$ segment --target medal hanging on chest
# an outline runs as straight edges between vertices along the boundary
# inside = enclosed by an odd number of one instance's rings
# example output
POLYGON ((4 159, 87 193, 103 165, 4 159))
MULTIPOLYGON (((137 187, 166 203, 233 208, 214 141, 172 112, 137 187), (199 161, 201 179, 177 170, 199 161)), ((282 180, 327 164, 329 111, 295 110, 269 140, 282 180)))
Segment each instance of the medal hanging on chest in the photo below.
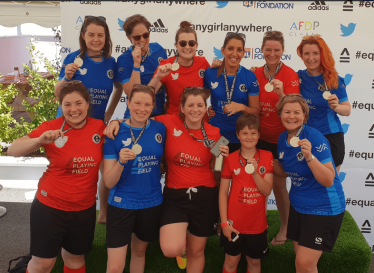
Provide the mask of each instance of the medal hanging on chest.
MULTIPOLYGON (((56 147, 59 148, 65 147, 64 146, 68 140, 68 136, 61 137, 61 134, 54 142, 56 147)), ((85 121, 85 119, 81 121, 81 122, 74 126, 64 131, 63 129, 66 123, 66 119, 65 119, 61 128, 61 129, 64 135, 66 133, 77 126, 81 124, 85 121)))
POLYGON ((238 71, 236 71, 232 84, 230 89, 229 89, 227 76, 226 71, 224 66, 223 73, 225 84, 226 93, 227 99, 227 103, 230 104, 232 99, 232 97, 234 90, 237 77, 237 75, 238 71))
POLYGON ((150 48, 148 47, 146 54, 144 55, 141 61, 140 72, 143 73, 144 71, 144 65, 142 65, 145 61, 149 55, 150 48))
MULTIPOLYGON (((246 159, 243 157, 246 161, 245 160, 246 164, 245 166, 244 164, 240 157, 241 155, 241 147, 239 150, 239 161, 242 167, 245 167, 245 172, 248 174, 252 174, 255 170, 254 165, 252 163, 248 163, 247 159, 246 159)), ((258 163, 260 159, 260 150, 256 150, 256 152, 254 156, 254 159, 258 153, 258 159, 255 161, 258 163)))
POLYGON ((324 81, 323 84, 321 84, 313 77, 312 77, 314 81, 318 84, 318 89, 322 92, 322 97, 326 100, 328 100, 329 96, 331 96, 332 95, 323 76, 322 76, 324 81))
POLYGON ((136 139, 135 138, 131 125, 131 117, 129 122, 130 124, 130 129, 132 144, 133 144, 131 150, 137 155, 139 155, 142 151, 142 147, 138 142, 143 134, 145 130, 147 122, 147 120, 145 123, 141 131, 136 139))
POLYGON ((293 136, 290 140, 290 144, 292 147, 296 147, 295 148, 299 146, 298 142, 300 141, 299 135, 301 134, 303 127, 303 125, 302 125, 297 132, 295 136, 293 136))
POLYGON ((275 77, 279 70, 282 63, 281 61, 277 66, 273 77, 270 76, 269 70, 267 64, 264 65, 264 67, 268 73, 268 77, 269 81, 265 86, 264 88, 266 92, 271 92, 275 89, 274 88, 273 84, 270 83, 275 77))
POLYGON ((205 140, 198 139, 194 137, 192 133, 190 133, 190 132, 185 121, 184 120, 184 124, 186 129, 193 139, 194 140, 199 142, 203 142, 205 147, 210 148, 211 148, 211 147, 214 142, 214 140, 212 140, 208 139, 205 129, 203 125, 203 123, 201 128, 204 139, 205 140))

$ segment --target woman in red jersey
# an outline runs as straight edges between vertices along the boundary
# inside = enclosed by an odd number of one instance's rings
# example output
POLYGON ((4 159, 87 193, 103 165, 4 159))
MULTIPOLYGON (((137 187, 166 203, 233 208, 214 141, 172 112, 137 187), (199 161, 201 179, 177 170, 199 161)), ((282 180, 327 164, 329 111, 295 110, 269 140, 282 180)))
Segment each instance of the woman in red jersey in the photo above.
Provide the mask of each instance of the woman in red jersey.
POLYGON ((91 118, 87 114, 89 107, 89 94, 83 84, 79 81, 71 81, 62 85, 59 98, 63 113, 63 116, 53 120, 44 122, 29 134, 14 141, 7 151, 9 156, 23 156, 44 146, 50 164, 39 181, 37 193, 31 207, 30 216, 31 250, 32 258, 28 265, 28 272, 51 272, 60 249, 64 264, 64 272, 75 273, 85 273, 86 269, 84 255, 91 250, 94 237, 96 214, 96 197, 99 166, 102 160, 103 131, 105 127, 103 121, 91 118))
MULTIPOLYGON (((260 92, 260 125, 261 135, 256 148, 271 151, 274 159, 274 164, 278 164, 278 160, 277 145, 279 136, 285 129, 277 113, 275 104, 287 94, 296 93, 300 93, 298 74, 291 68, 284 64, 281 60, 282 55, 284 51, 284 42, 283 33, 278 31, 270 31, 265 33, 262 44, 262 51, 266 62, 264 66, 257 68, 255 72, 259 84, 260 92)), ((281 245, 285 243, 287 239, 286 235, 288 218, 289 207, 290 203, 286 186, 286 178, 274 175, 273 190, 281 220, 281 225, 280 230, 270 243, 273 245, 281 245)))

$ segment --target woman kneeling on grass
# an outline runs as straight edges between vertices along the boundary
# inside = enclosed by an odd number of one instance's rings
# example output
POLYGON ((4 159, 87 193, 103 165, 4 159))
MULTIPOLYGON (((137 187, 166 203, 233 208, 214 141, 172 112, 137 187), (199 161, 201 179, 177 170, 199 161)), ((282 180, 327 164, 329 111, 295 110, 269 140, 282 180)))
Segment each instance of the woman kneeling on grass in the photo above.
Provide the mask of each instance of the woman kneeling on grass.
POLYGON ((105 128, 103 121, 87 117, 89 106, 89 95, 86 89, 80 81, 72 81, 62 84, 59 98, 63 116, 53 120, 44 122, 28 135, 14 141, 7 151, 9 156, 23 156, 38 149, 43 146, 46 151, 47 158, 50 163, 39 182, 36 197, 31 205, 30 218, 31 249, 32 258, 29 263, 27 272, 34 273, 47 273, 52 271, 58 254, 61 250, 65 273, 85 273, 86 269, 84 255, 91 250, 94 237, 96 214, 96 197, 99 166, 102 160, 103 132, 105 128))
POLYGON ((106 186, 110 189, 108 203, 107 228, 107 240, 108 254, 107 273, 122 273, 125 267, 127 247, 130 242, 132 233, 130 273, 144 272, 145 264, 145 253, 149 242, 157 241, 159 237, 159 220, 161 215, 163 198, 160 181, 161 177, 160 164, 164 149, 166 133, 165 127, 162 123, 149 119, 155 104, 154 88, 136 84, 133 88, 128 101, 128 106, 131 118, 119 123, 113 122, 120 125, 119 131, 114 140, 107 138, 104 147, 104 179, 106 186))
POLYGON ((290 177, 292 184, 289 196, 291 204, 290 208, 287 233, 287 237, 293 241, 296 258, 296 273, 302 273, 307 272, 318 273, 317 264, 323 251, 332 252, 342 224, 346 205, 344 194, 331 153, 331 148, 328 140, 318 130, 306 125, 309 113, 309 108, 305 99, 298 94, 284 96, 277 104, 277 111, 286 130, 280 135, 278 143, 279 162, 282 168, 278 169, 275 164, 275 172, 281 175, 290 177))

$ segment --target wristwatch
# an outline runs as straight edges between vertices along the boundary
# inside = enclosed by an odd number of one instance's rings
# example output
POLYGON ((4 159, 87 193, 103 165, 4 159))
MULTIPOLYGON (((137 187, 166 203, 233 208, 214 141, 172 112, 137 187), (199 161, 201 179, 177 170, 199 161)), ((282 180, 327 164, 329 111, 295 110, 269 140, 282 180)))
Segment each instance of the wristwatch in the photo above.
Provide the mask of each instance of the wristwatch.
POLYGON ((314 159, 315 158, 314 155, 312 155, 310 160, 306 161, 308 163, 314 159))

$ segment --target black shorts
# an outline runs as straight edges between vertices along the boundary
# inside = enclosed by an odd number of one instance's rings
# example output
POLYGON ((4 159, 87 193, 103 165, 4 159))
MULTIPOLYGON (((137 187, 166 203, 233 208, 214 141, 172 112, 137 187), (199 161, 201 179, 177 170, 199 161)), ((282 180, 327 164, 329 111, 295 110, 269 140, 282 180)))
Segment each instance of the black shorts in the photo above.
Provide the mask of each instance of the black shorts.
POLYGON ((228 144, 229 150, 229 152, 230 154, 240 149, 241 145, 241 143, 230 143, 228 144))
POLYGON ((273 159, 278 159, 277 144, 278 143, 272 143, 259 139, 257 145, 255 146, 259 149, 269 151, 272 153, 273 157, 273 159))
POLYGON ((344 212, 340 214, 331 216, 321 215, 304 214, 297 212, 290 204, 290 209, 288 223, 287 234, 287 238, 292 240, 298 242, 299 245, 316 250, 321 250, 327 252, 331 252, 337 239, 343 220, 344 216, 344 212))
POLYGON ((142 209, 126 209, 113 206, 109 204, 107 214, 107 226, 106 235, 108 248, 116 248, 125 246, 129 244, 131 240, 131 234, 134 232, 139 239, 145 242, 153 242, 159 240, 159 225, 162 209, 162 204, 153 207, 142 209))
POLYGON ((62 248, 75 255, 83 255, 89 253, 92 248, 92 244, 94 239, 94 235, 96 219, 96 204, 86 210, 78 211, 64 211, 50 207, 42 203, 36 198, 35 198, 32 204, 30 212, 30 224, 31 244, 30 249, 33 256, 44 258, 52 258, 56 257, 61 249, 62 248))
POLYGON ((269 249, 267 239, 267 229, 263 233, 257 234, 239 234, 239 238, 234 242, 230 242, 226 236, 222 232, 220 238, 221 244, 224 248, 225 253, 231 256, 236 256, 243 253, 250 258, 255 259, 259 259, 266 258, 269 254, 269 249))
POLYGON ((191 188, 190 193, 186 193, 189 189, 185 188, 181 189, 172 189, 165 187, 163 192, 164 204, 161 220, 161 227, 168 224, 179 223, 185 222, 189 224, 188 229, 192 235, 200 237, 208 237, 216 234, 219 216, 218 201, 218 187, 210 187, 200 186, 195 188, 191 188), (192 190, 194 189, 198 190, 195 192, 192 190))
POLYGON ((340 166, 343 162, 345 154, 345 150, 344 133, 340 132, 332 134, 325 135, 325 136, 329 142, 331 147, 331 152, 335 165, 336 166, 340 166))

